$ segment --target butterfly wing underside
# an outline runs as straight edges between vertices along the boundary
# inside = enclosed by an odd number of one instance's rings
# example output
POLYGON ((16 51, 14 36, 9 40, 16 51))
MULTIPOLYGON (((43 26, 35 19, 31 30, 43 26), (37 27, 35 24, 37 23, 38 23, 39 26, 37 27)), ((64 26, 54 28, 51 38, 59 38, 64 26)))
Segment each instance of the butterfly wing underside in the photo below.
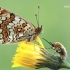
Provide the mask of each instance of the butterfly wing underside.
POLYGON ((15 15, 15 14, 8 11, 0 7, 0 41, 3 43, 11 43, 15 42, 13 43, 23 41, 27 39, 28 41, 28 39, 33 40, 35 36, 35 26, 31 24, 31 23, 24 19, 23 19, 17 15, 15 15))

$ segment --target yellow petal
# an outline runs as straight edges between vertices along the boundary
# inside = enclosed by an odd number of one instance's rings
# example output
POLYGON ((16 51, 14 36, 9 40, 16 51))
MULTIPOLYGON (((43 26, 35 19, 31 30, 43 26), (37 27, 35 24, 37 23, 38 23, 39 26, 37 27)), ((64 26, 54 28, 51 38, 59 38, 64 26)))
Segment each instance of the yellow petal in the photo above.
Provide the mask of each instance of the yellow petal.
POLYGON ((44 46, 40 38, 39 37, 38 35, 36 39, 38 41, 42 48, 44 48, 44 46))
POLYGON ((42 63, 44 62, 36 59, 46 59, 39 53, 41 53, 40 49, 41 45, 40 47, 39 45, 28 42, 29 43, 24 42, 20 42, 19 44, 18 42, 18 46, 19 46, 16 51, 17 52, 14 56, 12 60, 13 64, 12 67, 20 67, 18 66, 29 68, 36 68, 36 65, 35 67, 36 63, 42 63), (34 49, 34 47, 35 47, 35 48, 34 49))

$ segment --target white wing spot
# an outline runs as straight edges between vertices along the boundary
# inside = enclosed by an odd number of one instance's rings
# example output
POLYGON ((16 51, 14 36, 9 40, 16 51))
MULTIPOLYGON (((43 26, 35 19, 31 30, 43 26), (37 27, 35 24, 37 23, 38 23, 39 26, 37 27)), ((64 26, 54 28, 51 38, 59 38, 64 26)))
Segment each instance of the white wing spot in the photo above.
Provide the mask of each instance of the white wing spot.
POLYGON ((25 21, 23 20, 21 20, 20 23, 21 24, 25 23, 25 21))
POLYGON ((6 18, 5 17, 1 17, 1 20, 5 20, 6 18))
POLYGON ((18 29, 18 31, 21 31, 21 29, 18 29))
POLYGON ((10 18, 10 14, 9 13, 5 16, 8 18, 10 18))
POLYGON ((2 29, 0 29, 0 34, 2 31, 2 29))
POLYGON ((11 26, 15 25, 13 23, 9 23, 10 27, 11 26))
POLYGON ((10 35, 13 35, 15 33, 12 31, 11 30, 10 35))
POLYGON ((0 21, 0 25, 2 23, 1 19, 0 21))
POLYGON ((9 37, 11 40, 12 42, 13 39, 11 34, 9 37))
POLYGON ((19 37, 23 36, 23 34, 21 33, 19 33, 19 37))
POLYGON ((13 31, 13 29, 9 29, 9 31, 13 31))
POLYGON ((16 22, 18 22, 18 24, 20 20, 18 16, 15 17, 16 22))
POLYGON ((14 26, 15 27, 17 27, 16 23, 14 26))
POLYGON ((31 27, 28 23, 27 26, 28 28, 31 27))
POLYGON ((11 28, 11 26, 9 25, 7 25, 7 28, 11 28))
POLYGON ((0 38, 4 37, 2 36, 4 35, 0 34, 0 38))
POLYGON ((15 21, 12 22, 16 25, 18 23, 15 21))
POLYGON ((1 16, 0 18, 1 20, 1 16))

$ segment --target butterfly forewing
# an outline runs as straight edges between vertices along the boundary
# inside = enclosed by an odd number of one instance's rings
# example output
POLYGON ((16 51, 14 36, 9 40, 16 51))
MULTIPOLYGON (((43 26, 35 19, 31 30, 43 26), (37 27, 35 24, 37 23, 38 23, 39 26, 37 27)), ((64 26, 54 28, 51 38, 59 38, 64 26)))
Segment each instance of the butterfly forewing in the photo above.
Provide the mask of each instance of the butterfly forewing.
POLYGON ((0 41, 3 43, 10 43, 15 42, 13 43, 18 42, 26 40, 29 40, 30 41, 34 39, 36 35, 35 34, 35 26, 29 22, 27 20, 23 19, 17 15, 15 15, 15 14, 8 11, 0 7, 0 41))

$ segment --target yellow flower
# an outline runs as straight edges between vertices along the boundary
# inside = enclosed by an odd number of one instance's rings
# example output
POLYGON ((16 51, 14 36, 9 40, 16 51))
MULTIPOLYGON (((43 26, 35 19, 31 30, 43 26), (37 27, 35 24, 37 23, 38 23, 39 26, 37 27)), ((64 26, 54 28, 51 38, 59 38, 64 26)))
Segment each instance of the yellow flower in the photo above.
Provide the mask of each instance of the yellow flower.
POLYGON ((12 60, 13 64, 12 67, 16 67, 20 66, 30 68, 37 68, 36 64, 39 63, 43 63, 42 59, 43 60, 47 60, 39 53, 42 53, 40 49, 43 48, 44 50, 44 47, 39 37, 37 37, 37 39, 41 46, 38 45, 33 43, 27 42, 29 43, 23 42, 21 42, 17 45, 19 46, 16 51, 17 52, 14 56, 12 60), (42 60, 39 60, 40 59, 42 60))

